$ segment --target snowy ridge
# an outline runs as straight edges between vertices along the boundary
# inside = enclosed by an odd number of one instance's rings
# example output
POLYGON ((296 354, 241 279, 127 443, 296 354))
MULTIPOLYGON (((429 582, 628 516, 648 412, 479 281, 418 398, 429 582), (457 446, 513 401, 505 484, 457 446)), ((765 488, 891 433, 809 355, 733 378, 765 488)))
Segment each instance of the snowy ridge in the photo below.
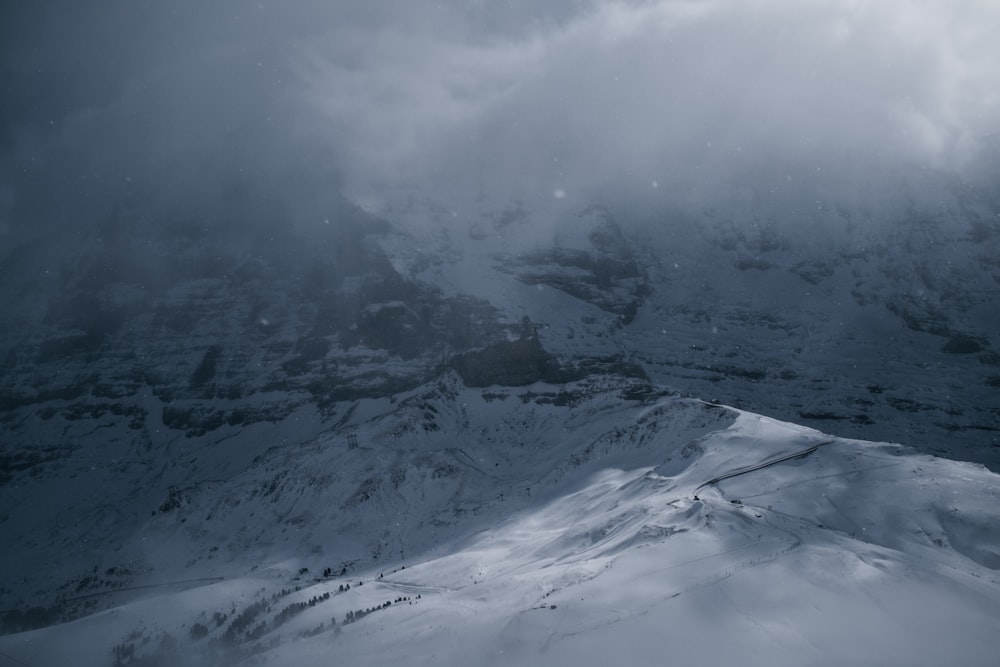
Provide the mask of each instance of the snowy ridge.
MULTIPOLYGON (((439 409, 432 419, 441 430, 424 428, 430 387, 384 412, 356 413, 341 426, 382 457, 410 457, 401 480, 372 486, 354 469, 321 491, 305 469, 333 470, 337 433, 318 438, 316 445, 272 454, 292 479, 282 492, 297 495, 293 510, 313 517, 296 527, 332 539, 325 553, 275 549, 289 523, 265 519, 260 527, 270 538, 231 552, 221 582, 190 583, 184 592, 144 591, 141 598, 68 624, 0 638, 0 653, 29 664, 143 664, 143 656, 172 664, 328 664, 331 659, 357 664, 603 664, 625 653, 644 663, 666 654, 685 664, 716 664, 727 659, 749 664, 938 664, 947 657, 969 665, 993 663, 1000 606, 1000 535, 994 519, 1000 495, 997 476, 981 467, 922 455, 900 446, 825 437, 818 431, 690 399, 620 400, 614 381, 566 406, 550 402, 561 393, 541 385, 510 393, 451 387, 452 414, 439 409), (334 545, 366 524, 374 536, 394 517, 401 521, 386 549, 402 548, 406 554, 360 560, 341 575, 334 545), (348 488, 353 528, 330 507, 348 488), (436 461, 437 472, 421 473, 415 460, 436 461)), ((191 516, 228 498, 274 464, 263 462, 227 490, 193 499, 179 511, 191 516)), ((265 503, 244 493, 244 502, 262 511, 265 503)), ((165 546, 181 534, 161 535, 165 546)))

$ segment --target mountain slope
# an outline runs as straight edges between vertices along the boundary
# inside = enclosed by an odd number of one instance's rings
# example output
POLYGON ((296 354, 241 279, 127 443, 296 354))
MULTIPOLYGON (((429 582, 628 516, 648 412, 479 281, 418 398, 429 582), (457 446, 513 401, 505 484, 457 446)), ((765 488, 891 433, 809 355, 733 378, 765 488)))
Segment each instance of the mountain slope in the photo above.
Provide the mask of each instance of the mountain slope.
MULTIPOLYGON (((333 659, 359 664, 601 664, 625 654, 642 661, 667 658, 695 665, 735 659, 753 664, 937 664, 946 657, 967 664, 992 664, 1000 605, 1000 538, 994 518, 1000 494, 997 476, 980 467, 921 455, 900 446, 831 438, 809 429, 688 399, 666 398, 624 404, 611 391, 581 399, 572 407, 554 405, 544 386, 499 397, 464 388, 452 397, 456 413, 434 417, 445 433, 416 427, 403 438, 409 462, 398 480, 363 481, 340 506, 377 535, 388 517, 398 517, 402 528, 388 531, 404 553, 355 563, 344 574, 330 559, 337 546, 321 553, 289 549, 270 561, 253 561, 253 547, 232 550, 222 579, 177 592, 150 588, 140 599, 68 624, 0 639, 0 652, 33 665, 69 659, 80 665, 134 664, 239 664, 257 655, 274 664, 326 664, 333 659), (443 461, 444 443, 461 443, 462 456, 443 461), (425 475, 413 460, 436 458, 440 468, 425 475)), ((296 525, 314 540, 352 535, 332 500, 349 485, 321 483, 296 465, 329 472, 333 433, 312 446, 273 454, 296 480, 280 492, 298 494, 297 511, 313 517, 296 525)), ((382 442, 403 424, 421 424, 415 395, 389 413, 358 420, 352 425, 360 443, 382 442)), ((204 493, 176 511, 191 516, 238 496, 233 491, 204 493)), ((153 552, 175 546, 184 529, 144 535, 153 552)), ((289 524, 264 518, 259 529, 273 544, 281 541, 289 524)), ((244 491, 239 497, 259 511, 268 505, 244 491)), ((383 445, 374 452, 399 457, 402 449, 383 445)))
MULTIPOLYGON (((316 576, 371 578, 400 566, 463 555, 477 531, 536 512, 557 558, 590 563, 588 540, 566 531, 544 508, 567 493, 585 492, 590 474, 624 475, 608 493, 627 496, 636 475, 652 469, 649 503, 698 502, 693 527, 668 515, 648 525, 623 516, 592 529, 618 534, 624 553, 687 528, 721 549, 739 545, 714 536, 708 517, 721 513, 735 521, 749 510, 724 501, 729 491, 825 528, 800 534, 805 545, 835 530, 845 559, 870 543, 899 551, 903 569, 943 548, 947 563, 973 562, 981 579, 996 567, 995 509, 977 499, 995 497, 995 478, 948 461, 879 468, 892 485, 913 483, 889 473, 930 471, 926 490, 898 505, 861 463, 884 457, 842 437, 899 441, 927 452, 997 466, 996 252, 1000 241, 990 190, 956 189, 930 177, 927 196, 904 208, 881 203, 791 208, 752 199, 696 213, 643 199, 600 207, 567 201, 492 210, 483 201, 462 214, 421 198, 377 216, 338 198, 314 225, 267 220, 195 222, 144 218, 141 207, 116 211, 89 240, 71 248, 40 238, 3 257, 0 494, 0 557, 0 616, 8 633, 120 610, 121 625, 100 631, 95 657, 135 630, 156 645, 133 605, 167 604, 161 594, 195 587, 198 621, 186 611, 165 627, 178 641, 197 622, 238 659, 267 649, 260 639, 288 638, 273 617, 233 629, 247 590, 263 567, 271 607, 316 576), (823 428, 831 438, 789 425, 795 436, 763 437, 747 452, 747 424, 706 444, 698 438, 728 428, 739 413, 721 404, 823 428), (946 499, 967 493, 973 506, 953 515, 946 499), (806 480, 777 477, 805 462, 806 480), (864 513, 877 505, 893 522, 864 513), (746 479, 778 486, 745 489, 746 479)), ((545 562, 500 549, 497 557, 540 573, 545 562)), ((767 547, 779 550, 790 525, 769 525, 767 547)), ((210 655, 191 636, 193 657, 210 655)))

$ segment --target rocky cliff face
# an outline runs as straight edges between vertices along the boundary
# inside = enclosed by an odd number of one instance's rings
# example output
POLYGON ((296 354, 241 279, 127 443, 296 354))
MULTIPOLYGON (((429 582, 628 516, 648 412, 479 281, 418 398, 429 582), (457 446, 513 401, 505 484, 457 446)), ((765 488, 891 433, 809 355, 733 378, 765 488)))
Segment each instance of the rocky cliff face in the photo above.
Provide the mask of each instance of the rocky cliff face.
POLYGON ((916 175, 918 193, 872 193, 870 199, 839 204, 834 200, 770 203, 746 196, 731 206, 693 211, 646 203, 604 208, 569 206, 542 214, 486 215, 494 226, 477 228, 453 260, 430 266, 413 261, 399 247, 390 250, 402 272, 447 291, 460 284, 482 295, 512 318, 526 317, 536 325, 540 347, 560 358, 592 358, 613 355, 664 386, 865 440, 901 438, 932 453, 1000 465, 1000 415, 995 397, 999 369, 997 344, 1000 273, 994 258, 1000 249, 1000 201, 994 187, 956 184, 935 175, 916 175), (538 228, 549 231, 542 242, 538 228))
MULTIPOLYGON (((996 465, 1000 460, 1000 338, 1000 222, 997 199, 983 189, 944 192, 937 205, 887 213, 843 208, 805 226, 757 213, 705 211, 696 220, 673 213, 587 207, 555 213, 484 214, 477 220, 410 227, 407 209, 381 219, 343 202, 320 224, 149 220, 140 209, 123 207, 76 240, 40 239, 11 248, 1 261, 0 535, 5 546, 0 569, 15 574, 0 592, 0 610, 35 605, 52 611, 46 621, 83 612, 102 599, 89 593, 130 586, 168 572, 211 575, 234 553, 320 550, 337 563, 374 562, 389 552, 431 545, 434 540, 374 530, 351 513, 363 506, 377 524, 399 510, 398 488, 420 495, 419 515, 453 523, 474 510, 462 505, 466 490, 493 481, 460 453, 462 437, 487 438, 460 415, 470 390, 482 402, 514 400, 561 411, 606 392, 627 403, 670 392, 694 395, 865 439, 900 439, 934 453, 996 465), (412 434, 438 433, 442 441, 430 449, 402 446, 412 434), (285 525, 288 541, 276 545, 272 530, 258 530, 260 521, 285 525), (383 423, 395 444, 359 440, 383 423), (337 520, 316 514, 316 505, 329 502, 337 520), (319 489, 323 493, 300 506, 295 499, 319 489), (337 547, 318 533, 338 534, 337 547)), ((525 439, 548 416, 530 411, 521 417, 525 439)))

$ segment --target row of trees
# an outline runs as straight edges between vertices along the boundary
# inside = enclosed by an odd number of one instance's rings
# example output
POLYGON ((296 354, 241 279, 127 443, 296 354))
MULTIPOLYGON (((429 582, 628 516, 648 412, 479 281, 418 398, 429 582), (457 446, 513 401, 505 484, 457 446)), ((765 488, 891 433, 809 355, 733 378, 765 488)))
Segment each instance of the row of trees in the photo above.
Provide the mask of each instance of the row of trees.
MULTIPOLYGON (((392 606, 393 603, 398 604, 404 602, 411 602, 411 597, 399 597, 392 601, 387 601, 380 605, 366 609, 359 609, 355 611, 349 611, 346 616, 344 622, 344 626, 357 621, 372 613, 386 609, 392 606)), ((416 599, 421 599, 420 594, 416 599)))
POLYGON ((283 624, 295 615, 322 602, 329 600, 331 596, 330 591, 318 596, 315 596, 304 602, 291 603, 279 612, 272 621, 272 628, 276 628, 283 624))

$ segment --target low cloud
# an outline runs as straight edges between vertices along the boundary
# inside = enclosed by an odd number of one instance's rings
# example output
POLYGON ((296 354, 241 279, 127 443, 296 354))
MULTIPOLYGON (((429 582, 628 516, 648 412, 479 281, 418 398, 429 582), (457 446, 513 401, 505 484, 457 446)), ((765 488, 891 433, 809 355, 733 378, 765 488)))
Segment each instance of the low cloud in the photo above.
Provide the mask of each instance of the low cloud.
POLYGON ((413 33, 401 25, 381 26, 369 35, 356 35, 358 59, 351 61, 314 48, 299 74, 309 87, 309 99, 327 118, 333 142, 351 159, 342 167, 348 188, 375 196, 379 190, 399 186, 458 193, 488 191, 529 198, 553 192, 587 193, 625 183, 704 193, 746 179, 781 179, 804 170, 829 173, 833 179, 907 165, 959 171, 969 162, 1000 119, 1000 73, 988 64, 1000 61, 1000 47, 992 35, 1000 23, 1000 8, 985 2, 819 2, 710 0, 699 2, 598 2, 559 22, 516 34, 471 41, 467 34, 413 33))
POLYGON ((730 189, 786 189, 789 182, 850 191, 901 167, 962 172, 985 162, 976 155, 1000 123, 999 6, 988 0, 819 0, 808 4, 792 0, 565 0, 549 3, 515 2, 297 2, 143 3, 103 0, 92 3, 59 2, 9 10, 2 46, 7 99, 0 123, 0 230, 99 216, 123 197, 144 200, 157 211, 190 209, 205 217, 237 217, 265 210, 312 217, 335 192, 378 204, 415 191, 445 201, 583 201, 655 190, 661 197, 702 202, 730 189))

